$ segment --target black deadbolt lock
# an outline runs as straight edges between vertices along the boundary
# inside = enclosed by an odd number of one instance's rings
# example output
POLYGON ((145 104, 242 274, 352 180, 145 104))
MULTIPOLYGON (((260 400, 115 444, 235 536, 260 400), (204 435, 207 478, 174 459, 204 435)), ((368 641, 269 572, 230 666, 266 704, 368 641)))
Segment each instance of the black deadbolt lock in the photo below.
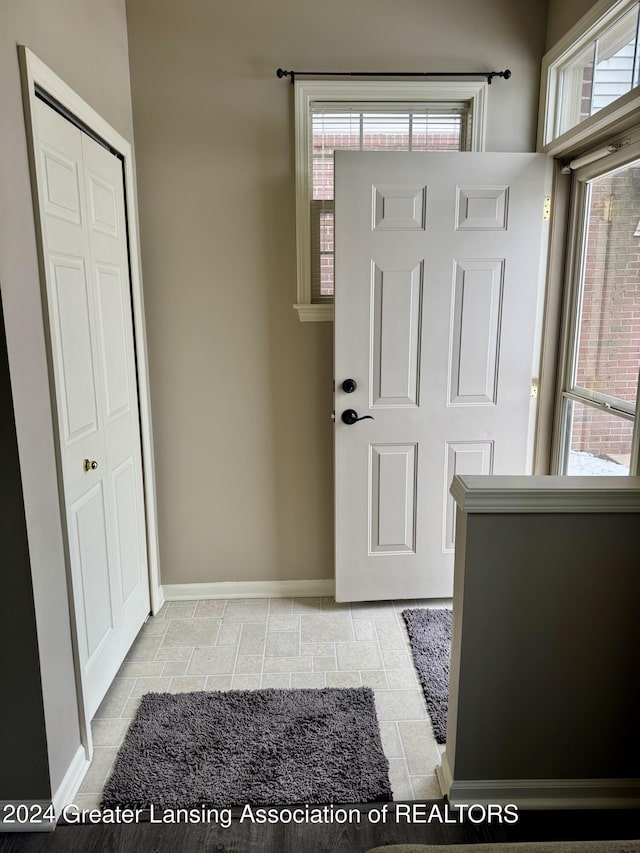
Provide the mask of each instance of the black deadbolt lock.
POLYGON ((357 387, 357 382, 353 379, 349 378, 344 380, 342 384, 342 388, 345 393, 353 393, 357 387))

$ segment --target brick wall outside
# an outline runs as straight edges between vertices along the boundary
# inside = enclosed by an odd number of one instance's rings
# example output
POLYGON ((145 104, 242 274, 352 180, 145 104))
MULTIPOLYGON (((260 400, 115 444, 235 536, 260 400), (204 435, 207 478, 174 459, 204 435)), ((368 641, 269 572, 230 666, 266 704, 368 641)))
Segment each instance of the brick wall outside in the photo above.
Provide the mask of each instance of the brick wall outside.
MULTIPOLYGON (((312 143, 312 200, 330 200, 334 197, 333 150, 409 151, 409 134, 375 133, 364 133, 361 146, 360 133, 346 134, 315 134, 312 143)), ((333 210, 329 209, 320 214, 320 295, 332 296, 334 287, 334 227, 333 210)), ((460 150, 460 136, 456 133, 418 133, 413 131, 410 149, 417 151, 460 150)))
MULTIPOLYGON (((640 223, 640 168, 630 167, 617 174, 599 179, 592 184, 584 274, 584 284, 576 385, 635 403, 640 362, 640 237, 634 234, 640 223)), ((599 456, 624 455, 630 452, 633 423, 591 407, 575 404, 574 409, 573 431, 571 449, 588 451, 599 456)))

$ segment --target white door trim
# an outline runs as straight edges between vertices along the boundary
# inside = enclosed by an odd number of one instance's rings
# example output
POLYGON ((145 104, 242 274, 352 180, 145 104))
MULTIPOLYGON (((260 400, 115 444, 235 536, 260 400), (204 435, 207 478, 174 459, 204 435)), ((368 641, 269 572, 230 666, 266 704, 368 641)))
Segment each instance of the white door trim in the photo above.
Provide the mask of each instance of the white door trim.
MULTIPOLYGON (((24 45, 18 45, 23 92, 23 97, 34 201, 34 214, 36 218, 36 235, 42 283, 44 289, 42 232, 37 201, 38 193, 34 161, 37 144, 33 115, 36 96, 36 86, 45 92, 106 142, 123 158, 124 172, 124 188, 127 216, 127 233, 130 257, 130 275, 133 309, 133 329, 136 353, 136 371, 138 384, 145 506, 145 511, 151 608, 154 614, 158 612, 164 600, 160 579, 155 476, 144 306, 140 259, 137 202, 135 190, 133 151, 131 144, 112 127, 86 102, 24 45)), ((86 716, 81 689, 78 698, 84 745, 90 754, 92 749, 89 721, 86 716)), ((78 673, 78 652, 74 626, 72 626, 75 666, 78 673)), ((56 435, 56 447, 59 481, 61 485, 60 450, 56 435)), ((53 389, 54 384, 50 361, 50 384, 53 389)), ((46 315, 46 298, 42 304, 46 315)), ((70 594, 70 608, 74 611, 70 594)), ((66 556, 68 569, 68 549, 66 556)))

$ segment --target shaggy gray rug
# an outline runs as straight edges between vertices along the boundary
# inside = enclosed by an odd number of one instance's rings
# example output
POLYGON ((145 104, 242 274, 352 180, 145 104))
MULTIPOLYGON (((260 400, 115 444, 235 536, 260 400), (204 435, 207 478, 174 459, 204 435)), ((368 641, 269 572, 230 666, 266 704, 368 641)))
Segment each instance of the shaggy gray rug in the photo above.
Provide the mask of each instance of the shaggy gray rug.
POLYGON ((278 805, 298 803, 360 803, 392 800, 387 760, 383 752, 371 688, 289 689, 245 691, 146 694, 128 731, 103 794, 103 806, 186 808, 199 806, 278 805))
POLYGON ((407 628, 415 665, 422 685, 436 741, 440 744, 445 744, 446 738, 452 624, 452 611, 445 609, 407 609, 402 612, 407 628))

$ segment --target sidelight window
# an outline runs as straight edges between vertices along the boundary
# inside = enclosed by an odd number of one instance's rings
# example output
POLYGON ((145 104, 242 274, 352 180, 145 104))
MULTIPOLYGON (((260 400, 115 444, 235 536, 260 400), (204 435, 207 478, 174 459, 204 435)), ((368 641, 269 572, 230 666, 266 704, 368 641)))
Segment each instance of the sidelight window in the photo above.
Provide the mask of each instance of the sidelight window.
POLYGON ((567 329, 565 375, 561 392, 559 462, 559 472, 566 474, 628 475, 633 465, 640 361, 640 159, 619 168, 590 177, 588 172, 576 172, 574 192, 576 245, 574 251, 571 295, 565 320, 567 329))

